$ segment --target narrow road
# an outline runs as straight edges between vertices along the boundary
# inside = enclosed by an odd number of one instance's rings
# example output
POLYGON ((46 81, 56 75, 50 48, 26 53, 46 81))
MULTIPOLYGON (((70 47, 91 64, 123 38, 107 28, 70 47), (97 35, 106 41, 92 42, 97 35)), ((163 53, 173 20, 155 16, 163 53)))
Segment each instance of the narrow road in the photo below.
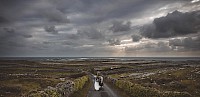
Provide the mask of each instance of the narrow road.
POLYGON ((109 87, 108 86, 105 82, 103 88, 104 89, 98 90, 100 91, 95 91, 94 86, 94 79, 93 81, 94 77, 95 76, 91 76, 91 81, 92 79, 93 83, 88 93, 88 97, 121 97, 119 96, 109 87))

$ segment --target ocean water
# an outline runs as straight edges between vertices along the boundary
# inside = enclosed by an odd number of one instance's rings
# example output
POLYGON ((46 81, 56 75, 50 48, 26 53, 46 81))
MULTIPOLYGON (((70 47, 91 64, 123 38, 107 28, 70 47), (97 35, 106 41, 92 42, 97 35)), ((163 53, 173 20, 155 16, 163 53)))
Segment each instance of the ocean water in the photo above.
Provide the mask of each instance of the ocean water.
POLYGON ((62 61, 64 60, 68 61, 79 60, 118 60, 122 61, 135 60, 156 60, 171 61, 181 61, 194 60, 198 61, 199 60, 200 62, 200 57, 0 57, 0 60, 54 60, 58 61, 58 60, 62 61))

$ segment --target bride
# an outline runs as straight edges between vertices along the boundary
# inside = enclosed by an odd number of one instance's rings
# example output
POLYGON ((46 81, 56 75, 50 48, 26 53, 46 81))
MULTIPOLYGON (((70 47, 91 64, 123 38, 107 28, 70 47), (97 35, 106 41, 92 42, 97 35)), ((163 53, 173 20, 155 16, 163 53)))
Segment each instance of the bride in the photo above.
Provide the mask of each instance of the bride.
POLYGON ((95 90, 98 90, 96 91, 100 90, 101 87, 102 89, 103 83, 103 77, 101 76, 95 76, 95 80, 94 85, 95 90))

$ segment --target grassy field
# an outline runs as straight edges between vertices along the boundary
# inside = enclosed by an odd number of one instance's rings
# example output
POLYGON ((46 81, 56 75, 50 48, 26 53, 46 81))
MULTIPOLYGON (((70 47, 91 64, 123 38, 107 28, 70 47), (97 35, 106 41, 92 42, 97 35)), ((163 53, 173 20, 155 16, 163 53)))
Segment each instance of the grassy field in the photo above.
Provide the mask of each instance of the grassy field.
MULTIPOLYGON (((120 91, 128 97, 131 92, 129 89, 124 89, 120 86, 115 83, 122 83, 128 85, 124 81, 130 82, 130 85, 136 85, 137 90, 142 93, 147 90, 154 93, 154 90, 159 91, 159 93, 175 92, 186 93, 191 96, 198 97, 200 96, 200 61, 163 61, 147 60, 149 61, 141 60, 129 60, 125 61, 112 59, 85 59, 81 60, 74 60, 70 61, 56 60, 39 60, 35 61, 21 60, 0 60, 0 97, 19 97, 31 92, 32 91, 38 91, 43 90, 50 86, 55 87, 58 83, 62 83, 66 80, 70 80, 74 81, 78 78, 87 75, 86 71, 95 74, 99 72, 106 78, 115 79, 108 83, 113 87, 115 87, 116 91, 120 91), (123 90, 128 90, 124 92, 123 90)), ((81 95, 84 97, 87 95, 87 92, 91 84, 91 80, 88 80, 84 86, 72 94, 72 97, 79 97, 76 95, 81 95)), ((76 81, 82 85, 84 84, 80 80, 76 81)))
POLYGON ((46 63, 38 61, 37 62, 33 61, 17 60, 19 61, 7 61, 3 60, 5 61, 0 61, 0 96, 12 97, 21 96, 26 94, 32 91, 39 90, 43 90, 43 89, 48 87, 49 86, 56 87, 54 86, 63 81, 63 79, 67 79, 72 80, 80 76, 78 75, 82 73, 81 70, 83 66, 84 65, 78 65, 74 64, 74 67, 71 63, 68 67, 68 64, 56 64, 56 62, 46 62, 46 63))
MULTIPOLYGON (((175 92, 186 93, 190 95, 190 96, 199 97, 200 95, 200 66, 199 61, 194 62, 186 61, 183 63, 188 65, 183 65, 182 63, 184 62, 177 62, 173 63, 169 62, 164 62, 162 63, 166 63, 161 65, 162 62, 152 64, 144 65, 143 64, 136 66, 138 67, 133 67, 127 66, 126 71, 127 69, 127 72, 123 72, 125 68, 116 68, 116 72, 117 70, 118 72, 113 73, 114 70, 110 70, 104 71, 104 72, 108 73, 108 77, 116 80, 120 80, 130 82, 133 84, 137 84, 144 88, 151 89, 155 89, 161 92, 175 92)), ((122 89, 125 88, 127 87, 123 87, 122 89)), ((185 96, 180 96, 183 97, 185 96)))

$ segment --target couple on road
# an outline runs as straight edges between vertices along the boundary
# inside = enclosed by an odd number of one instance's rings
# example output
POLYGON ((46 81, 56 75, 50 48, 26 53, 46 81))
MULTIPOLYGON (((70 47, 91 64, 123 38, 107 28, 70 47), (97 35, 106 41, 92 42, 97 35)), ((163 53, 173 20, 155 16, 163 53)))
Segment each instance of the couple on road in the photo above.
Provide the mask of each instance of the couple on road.
POLYGON ((96 91, 97 89, 97 91, 101 89, 103 86, 103 77, 101 76, 95 76, 94 79, 95 77, 94 82, 94 87, 96 91))

